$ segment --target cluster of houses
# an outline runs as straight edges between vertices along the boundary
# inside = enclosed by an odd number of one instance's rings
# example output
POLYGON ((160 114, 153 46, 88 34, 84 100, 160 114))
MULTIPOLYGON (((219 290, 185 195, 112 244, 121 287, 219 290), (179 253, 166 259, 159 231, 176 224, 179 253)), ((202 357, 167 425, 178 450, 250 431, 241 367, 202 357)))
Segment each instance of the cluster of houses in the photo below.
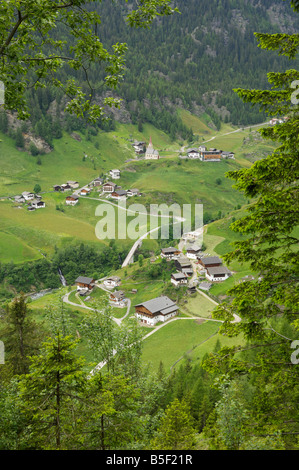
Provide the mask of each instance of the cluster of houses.
POLYGON ((189 277, 193 276, 193 272, 192 259, 196 262, 199 272, 204 275, 207 280, 212 282, 223 281, 227 279, 231 274, 230 270, 225 266, 223 264, 221 259, 216 256, 204 256, 201 251, 201 247, 194 244, 186 249, 186 256, 184 256, 182 252, 176 248, 172 247, 164 248, 161 251, 161 257, 170 260, 174 260, 175 265, 177 272, 171 274, 171 281, 175 286, 186 285, 189 277))
MULTIPOLYGON (((152 326, 159 322, 165 322, 178 313, 178 307, 175 302, 174 302, 166 296, 161 296, 136 305, 135 306, 135 316, 141 323, 152 326)), ((112 289, 109 295, 109 300, 112 305, 123 307, 127 305, 127 301, 125 294, 122 290, 113 290, 121 285, 121 279, 117 276, 112 276, 107 278, 103 281, 103 285, 108 289, 112 289)), ((88 298, 88 296, 92 291, 95 285, 95 279, 90 277, 80 276, 76 280, 77 291, 80 296, 88 298)), ((136 293, 136 288, 135 290, 131 292, 136 293)))
MULTIPOLYGON (((194 244, 187 248, 185 256, 179 249, 173 247, 169 247, 161 249, 161 257, 175 262, 176 272, 171 274, 171 283, 176 286, 188 285, 189 290, 195 289, 196 283, 190 282, 190 278, 193 277, 193 262, 196 262, 199 272, 204 274, 207 281, 213 282, 222 281, 228 278, 231 274, 227 267, 223 266, 221 259, 216 256, 204 256, 201 251, 201 247, 194 244)), ((163 295, 147 301, 134 305, 136 317, 143 325, 154 326, 159 322, 165 322, 178 314, 179 306, 167 296, 163 295)), ((117 276, 111 276, 103 279, 103 285, 109 293, 109 300, 111 305, 121 307, 125 307, 128 300, 123 290, 119 290, 121 283, 121 279, 117 276)), ((95 279, 81 276, 76 279, 77 290, 79 295, 86 296, 91 292, 95 285, 95 279)), ((211 284, 204 282, 203 290, 208 290, 211 284)), ((136 289, 132 289, 132 293, 137 293, 136 289)))
POLYGON ((42 201, 42 196, 41 196, 32 192, 25 191, 20 195, 15 196, 14 201, 20 204, 23 203, 28 203, 27 209, 30 211, 33 211, 37 209, 43 208, 45 207, 45 203, 46 202, 42 201))
POLYGON ((275 126, 273 125, 281 124, 287 121, 290 118, 287 116, 282 117, 284 118, 272 118, 269 122, 270 125, 275 126))
POLYGON ((234 159, 234 152, 229 152, 221 150, 214 148, 207 149, 207 147, 205 146, 200 146, 197 148, 191 148, 187 149, 186 153, 186 157, 182 157, 180 158, 198 159, 202 161, 220 161, 225 158, 229 158, 234 159))
POLYGON ((73 189, 77 189, 79 186, 79 182, 75 181, 67 181, 67 182, 60 185, 55 185, 54 184, 53 189, 55 192, 59 192, 72 191, 73 189))

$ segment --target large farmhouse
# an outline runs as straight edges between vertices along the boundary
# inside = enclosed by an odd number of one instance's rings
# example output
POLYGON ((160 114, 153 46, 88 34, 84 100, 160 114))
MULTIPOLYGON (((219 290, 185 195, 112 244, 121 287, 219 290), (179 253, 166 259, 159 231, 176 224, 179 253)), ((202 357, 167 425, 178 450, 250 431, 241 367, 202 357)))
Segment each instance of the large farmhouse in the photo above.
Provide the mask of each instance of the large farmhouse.
POLYGON ((231 274, 230 270, 225 266, 214 266, 216 267, 211 267, 207 268, 206 274, 206 278, 210 281, 222 281, 227 279, 231 274))
POLYGON ((90 290, 94 287, 95 283, 95 279, 89 277, 79 276, 76 280, 75 282, 77 286, 77 290, 80 290, 85 289, 90 290))
POLYGON ((221 151, 216 149, 211 149, 209 150, 204 150, 200 152, 200 159, 203 161, 220 161, 221 159, 221 151))
POLYGON ((230 270, 226 267, 222 265, 222 262, 220 258, 216 256, 214 256, 210 257, 200 258, 198 262, 199 264, 205 272, 205 275, 208 280, 213 282, 226 280, 231 274, 230 270))
POLYGON ((143 323, 153 326, 160 321, 164 322, 176 315, 178 312, 178 306, 171 299, 166 296, 161 296, 145 302, 135 305, 135 314, 138 319, 143 323))

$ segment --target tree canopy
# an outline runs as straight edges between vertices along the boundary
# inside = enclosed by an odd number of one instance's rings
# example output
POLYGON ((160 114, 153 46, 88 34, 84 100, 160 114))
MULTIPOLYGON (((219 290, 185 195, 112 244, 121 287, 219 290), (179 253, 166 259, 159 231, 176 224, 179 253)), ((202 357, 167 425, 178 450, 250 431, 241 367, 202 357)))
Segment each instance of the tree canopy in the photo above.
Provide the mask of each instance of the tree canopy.
MULTIPOLYGON (((18 118, 25 119, 29 117, 27 103, 24 95, 27 88, 42 89, 49 83, 65 92, 68 98, 67 111, 78 116, 87 115, 92 122, 104 116, 104 106, 118 105, 118 101, 110 97, 105 97, 103 105, 92 102, 95 90, 93 84, 88 81, 88 70, 97 64, 104 69, 106 75, 102 83, 98 84, 99 88, 106 87, 115 88, 122 75, 124 66, 124 57, 127 47, 125 43, 115 43, 109 52, 100 40, 97 31, 101 23, 101 17, 95 10, 95 4, 102 1, 94 2, 90 0, 14 0, 0 3, 0 80, 5 84, 5 110, 18 110, 18 118), (82 70, 89 87, 85 91, 74 78, 68 78, 66 73, 63 80, 57 78, 57 72, 67 64, 67 70, 82 70)), ((123 10, 129 27, 147 28, 157 16, 171 15, 174 11, 170 4, 170 0, 140 0, 132 10, 123 10)), ((123 0, 124 6, 128 0, 123 0)))

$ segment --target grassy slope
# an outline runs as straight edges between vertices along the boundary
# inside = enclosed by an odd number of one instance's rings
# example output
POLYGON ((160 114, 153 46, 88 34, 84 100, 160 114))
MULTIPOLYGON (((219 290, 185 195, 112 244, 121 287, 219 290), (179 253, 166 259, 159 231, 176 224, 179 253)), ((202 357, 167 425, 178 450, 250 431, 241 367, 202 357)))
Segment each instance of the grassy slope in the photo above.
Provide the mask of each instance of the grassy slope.
MULTIPOLYGON (((21 262, 40 257, 42 252, 50 252, 55 245, 60 246, 71 241, 86 241, 100 247, 107 242, 96 239, 94 231, 98 220, 95 216, 96 201, 80 201, 80 205, 71 208, 67 207, 64 213, 55 210, 56 204, 64 201, 64 196, 50 193, 54 184, 60 184, 67 180, 78 180, 80 185, 84 185, 100 174, 105 173, 114 166, 123 169, 119 183, 123 188, 136 187, 146 194, 142 197, 131 201, 145 204, 154 203, 202 203, 204 211, 211 212, 213 216, 220 210, 225 214, 234 209, 236 205, 245 203, 243 196, 232 188, 232 182, 225 178, 225 173, 244 164, 249 165, 249 161, 244 159, 243 136, 239 132, 218 139, 225 139, 226 144, 223 150, 235 150, 236 160, 217 163, 179 160, 178 155, 182 142, 171 142, 169 137, 149 124, 145 125, 141 134, 134 125, 117 124, 116 130, 109 133, 102 132, 88 141, 82 133, 80 142, 67 135, 54 142, 55 148, 50 154, 41 156, 42 164, 36 165, 36 158, 25 152, 21 152, 16 149, 12 140, 4 134, 0 135, 0 153, 2 164, 0 178, 0 196, 12 196, 26 190, 33 190, 35 184, 40 183, 47 208, 31 213, 13 208, 14 203, 5 201, 1 202, 0 209, 2 224, 0 232, 2 247, 0 258, 2 262, 21 262), (163 157, 158 161, 135 161, 131 145, 133 139, 148 141, 150 136, 163 157), (221 178, 221 185, 216 184, 216 178, 221 178), (83 154, 87 155, 86 161, 82 162, 83 154), (13 245, 9 243, 10 237, 14 240, 13 245), (126 162, 133 157, 134 161, 126 162)), ((200 139, 209 138, 233 130, 230 126, 224 124, 219 134, 208 127, 204 120, 184 112, 184 118, 188 124, 192 124, 200 139)), ((154 246, 155 241, 148 241, 149 245, 154 246)), ((259 148, 260 143, 256 143, 255 150, 259 148)), ((244 134, 249 135, 249 130, 244 130, 244 134)), ((249 142, 250 149, 254 142, 249 142)))

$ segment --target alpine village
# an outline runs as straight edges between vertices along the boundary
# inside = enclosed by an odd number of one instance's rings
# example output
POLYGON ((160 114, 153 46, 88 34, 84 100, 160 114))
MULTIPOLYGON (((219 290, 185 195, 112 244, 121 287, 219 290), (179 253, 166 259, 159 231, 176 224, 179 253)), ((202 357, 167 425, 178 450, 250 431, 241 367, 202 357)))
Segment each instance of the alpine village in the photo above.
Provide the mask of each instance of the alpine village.
POLYGON ((295 0, 98 0, 38 0, 0 2, 0 303, 0 451, 24 451, 96 451, 102 465, 128 465, 143 468, 158 464, 196 465, 201 463, 202 452, 272 450, 281 453, 299 449, 298 188, 299 152, 299 2, 295 0))

